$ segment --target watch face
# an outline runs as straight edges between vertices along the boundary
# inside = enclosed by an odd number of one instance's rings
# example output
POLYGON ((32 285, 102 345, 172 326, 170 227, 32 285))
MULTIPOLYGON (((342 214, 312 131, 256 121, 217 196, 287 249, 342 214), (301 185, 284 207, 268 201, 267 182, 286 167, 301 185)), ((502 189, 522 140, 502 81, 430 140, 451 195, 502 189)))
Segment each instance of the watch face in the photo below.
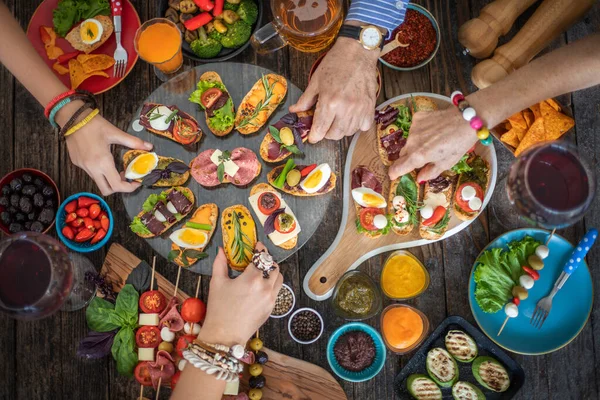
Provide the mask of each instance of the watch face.
POLYGON ((370 47, 374 47, 378 46, 381 40, 382 35, 378 29, 374 27, 369 27, 365 29, 364 29, 362 33, 361 37, 363 44, 370 47))

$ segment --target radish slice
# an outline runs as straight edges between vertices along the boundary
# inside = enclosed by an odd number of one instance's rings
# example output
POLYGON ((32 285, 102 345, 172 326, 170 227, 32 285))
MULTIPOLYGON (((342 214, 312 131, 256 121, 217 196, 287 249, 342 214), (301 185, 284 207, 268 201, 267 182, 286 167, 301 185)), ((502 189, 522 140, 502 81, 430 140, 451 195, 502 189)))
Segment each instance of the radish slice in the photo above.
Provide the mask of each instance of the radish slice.
POLYGON ((477 197, 472 197, 468 202, 469 208, 474 211, 481 209, 482 205, 482 200, 477 197))
POLYGON ((373 225, 378 229, 384 229, 387 225, 388 222, 386 217, 384 215, 378 214, 380 215, 376 215, 373 220, 373 225))

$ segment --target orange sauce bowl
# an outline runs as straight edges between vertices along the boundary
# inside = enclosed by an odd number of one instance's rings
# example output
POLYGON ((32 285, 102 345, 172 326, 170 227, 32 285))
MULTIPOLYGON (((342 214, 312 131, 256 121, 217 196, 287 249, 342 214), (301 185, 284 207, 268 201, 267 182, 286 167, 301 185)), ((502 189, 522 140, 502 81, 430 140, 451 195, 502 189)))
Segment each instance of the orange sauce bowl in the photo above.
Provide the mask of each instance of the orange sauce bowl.
POLYGON ((411 306, 402 304, 392 304, 384 309, 381 316, 381 328, 382 336, 387 347, 391 351, 400 355, 408 353, 420 346, 429 333, 430 327, 428 318, 419 310, 411 306))

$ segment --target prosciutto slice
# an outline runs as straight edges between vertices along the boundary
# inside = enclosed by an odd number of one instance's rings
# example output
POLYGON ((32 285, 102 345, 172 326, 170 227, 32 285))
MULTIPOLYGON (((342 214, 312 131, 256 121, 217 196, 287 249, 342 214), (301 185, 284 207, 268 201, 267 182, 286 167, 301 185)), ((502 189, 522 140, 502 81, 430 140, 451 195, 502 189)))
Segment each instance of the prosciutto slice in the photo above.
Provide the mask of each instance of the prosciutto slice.
POLYGON ((179 301, 177 297, 173 296, 169 301, 166 307, 159 315, 159 316, 161 319, 165 317, 170 311, 174 306, 178 306, 179 305, 179 301))
POLYGON ((152 213, 148 212, 145 213, 141 215, 141 221, 148 229, 153 235, 157 235, 161 233, 162 232, 164 228, 164 224, 156 219, 156 218, 152 213))
POLYGON ((171 355, 167 352, 163 350, 159 350, 157 353, 155 362, 148 363, 148 368, 149 372, 152 382, 153 387, 157 389, 159 380, 161 380, 161 385, 166 383, 170 381, 171 377, 175 374, 175 368, 174 361, 171 355))
POLYGON ((229 95, 226 91, 222 91, 222 93, 215 103, 209 108, 206 110, 208 118, 209 117, 210 118, 214 116, 214 111, 219 109, 223 107, 226 103, 230 96, 229 95))
POLYGON ((361 187, 366 187, 371 189, 378 193, 382 194, 383 189, 382 185, 375 175, 366 167, 362 165, 355 168, 352 172, 351 189, 355 189, 361 187))
POLYGON ((169 310, 161 319, 159 324, 160 328, 165 326, 168 327, 170 331, 175 332, 181 331, 184 326, 184 322, 180 314, 177 309, 177 304, 174 304, 169 310))
POLYGON ((381 138, 381 143, 382 147, 386 150, 388 157, 389 161, 394 161, 398 159, 402 149, 406 144, 407 139, 403 137, 403 130, 397 130, 381 138))
POLYGON ((185 214, 189 212, 193 206, 192 202, 182 193, 177 190, 172 190, 167 196, 167 200, 171 202, 179 214, 185 214))
MULTIPOLYGON (((244 186, 251 182, 256 176, 260 168, 260 164, 256 155, 252 150, 242 147, 231 150, 231 159, 239 168, 235 175, 232 177, 226 174, 223 175, 233 184, 239 186, 244 186)), ((192 161, 191 168, 191 173, 195 180, 201 185, 207 187, 217 186, 221 183, 218 178, 217 167, 210 158, 216 149, 210 149, 202 152, 192 161)))
POLYGON ((161 201, 158 201, 155 206, 155 211, 159 212, 164 216, 168 223, 172 224, 172 223, 176 222, 176 218, 175 217, 167 208, 166 204, 161 201))

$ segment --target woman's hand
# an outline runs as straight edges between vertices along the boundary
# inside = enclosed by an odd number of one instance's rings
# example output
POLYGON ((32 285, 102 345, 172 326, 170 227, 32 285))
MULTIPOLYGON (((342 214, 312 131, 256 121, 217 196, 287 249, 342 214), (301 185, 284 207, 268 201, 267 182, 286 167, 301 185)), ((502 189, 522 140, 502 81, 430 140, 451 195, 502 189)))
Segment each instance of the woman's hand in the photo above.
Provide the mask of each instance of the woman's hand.
MULTIPOLYGON (((223 249, 219 248, 218 254, 213 265, 213 272, 210 284, 206 318, 198 338, 205 342, 222 344, 230 346, 237 344, 244 345, 268 318, 274 307, 276 298, 283 282, 283 277, 279 271, 279 267, 272 271, 269 279, 263 278, 262 272, 250 264, 241 275, 234 279, 230 279, 228 275, 227 262, 223 249)), ((255 246, 258 251, 266 248, 260 242, 255 246)))
POLYGON ((100 116, 96 116, 85 126, 66 138, 67 146, 72 163, 81 168, 95 181, 102 194, 106 196, 116 192, 132 192, 141 185, 136 182, 126 182, 116 169, 111 150, 111 144, 118 144, 132 149, 151 150, 153 145, 122 131, 100 116))
POLYGON ((312 77, 306 90, 297 103, 289 108, 290 112, 307 111, 317 104, 312 125, 308 139, 310 143, 320 142, 323 138, 338 140, 346 136, 352 135, 359 130, 366 131, 372 126, 377 90, 377 62, 379 50, 365 50, 357 40, 341 37, 326 55, 312 77))
POLYGON ((418 168, 422 168, 418 174, 417 181, 421 183, 437 177, 444 171, 453 167, 461 158, 478 140, 475 131, 463 118, 459 111, 454 107, 449 107, 448 109, 430 112, 418 112, 414 114, 407 142, 401 152, 399 157, 389 169, 389 177, 393 180, 418 168))

